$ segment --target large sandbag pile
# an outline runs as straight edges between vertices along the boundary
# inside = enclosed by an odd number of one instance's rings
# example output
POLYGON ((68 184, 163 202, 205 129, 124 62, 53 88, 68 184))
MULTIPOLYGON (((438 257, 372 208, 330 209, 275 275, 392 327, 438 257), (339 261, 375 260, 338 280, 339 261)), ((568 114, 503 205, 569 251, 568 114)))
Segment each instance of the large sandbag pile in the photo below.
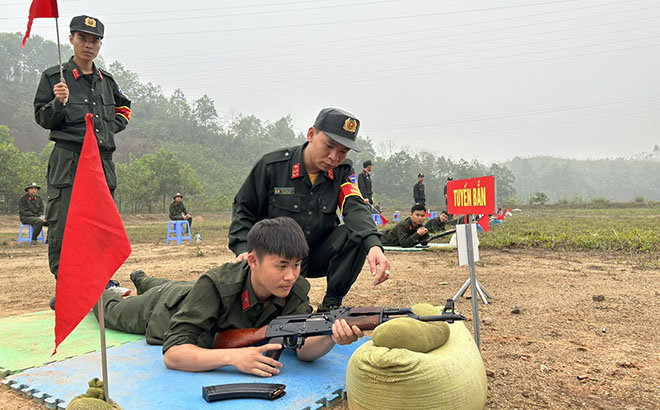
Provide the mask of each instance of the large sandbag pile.
MULTIPOLYGON (((452 324, 441 322, 420 322, 413 319, 395 319, 377 327, 371 340, 357 349, 349 361, 346 380, 348 403, 351 410, 395 410, 450 409, 461 410, 484 409, 487 397, 487 383, 484 366, 478 349, 470 333, 463 323, 459 321, 452 324)), ((430 305, 417 305, 412 308, 419 315, 437 315, 442 312, 430 305)))

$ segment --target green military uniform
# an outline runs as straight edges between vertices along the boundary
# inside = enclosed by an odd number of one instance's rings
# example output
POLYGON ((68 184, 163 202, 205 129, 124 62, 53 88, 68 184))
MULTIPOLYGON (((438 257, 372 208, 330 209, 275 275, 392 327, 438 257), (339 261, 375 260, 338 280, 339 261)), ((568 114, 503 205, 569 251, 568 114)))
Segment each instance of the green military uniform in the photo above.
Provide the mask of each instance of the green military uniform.
POLYGON ((334 169, 319 174, 313 187, 303 162, 302 153, 308 143, 300 146, 278 150, 265 155, 258 161, 234 198, 232 221, 229 232, 229 247, 237 255, 247 251, 247 233, 255 223, 262 219, 286 216, 293 218, 303 230, 311 253, 302 262, 301 275, 308 277, 327 276, 327 290, 322 304, 327 307, 339 305, 362 269, 368 250, 374 246, 381 246, 377 229, 371 218, 371 212, 360 194, 351 161, 347 159, 334 169), (344 224, 340 226, 337 214, 338 207, 343 216, 344 224))
MULTIPOLYGON (((115 167, 112 157, 115 147, 115 134, 125 129, 131 117, 130 100, 122 94, 110 73, 93 65, 93 74, 84 75, 72 58, 63 65, 63 75, 69 90, 68 102, 65 106, 54 96, 53 87, 60 82, 59 66, 52 67, 44 71, 34 99, 35 116, 36 122, 44 128, 50 130, 49 139, 56 142, 50 157, 47 174, 48 190, 48 207, 46 217, 50 225, 48 242, 50 271, 57 277, 62 241, 72 189, 86 128, 85 117, 88 112, 92 114, 98 146, 107 184, 112 195, 117 185, 115 167)), ((101 220, 104 215, 98 215, 101 220)))
POLYGON ((385 231, 381 239, 383 245, 391 246, 412 247, 419 243, 427 242, 429 238, 428 231, 425 235, 421 236, 416 232, 421 226, 414 227, 410 216, 403 221, 399 223, 392 229, 385 231))
MULTIPOLYGON (((138 296, 125 299, 110 290, 103 293, 105 327, 131 333, 145 334, 148 344, 162 345, 164 354, 173 345, 193 344, 203 348, 211 348, 216 332, 229 329, 250 328, 261 327, 281 315, 304 314, 312 312, 308 296, 311 284, 300 275, 286 298, 272 297, 269 304, 258 301, 250 282, 251 271, 246 260, 240 263, 228 263, 209 271, 193 282, 172 282, 168 280, 143 276, 137 279, 138 296)), ((96 306, 93 311, 98 315, 96 306)))
MULTIPOLYGON (((48 226, 40 217, 44 217, 44 204, 42 199, 38 195, 32 196, 28 193, 27 193, 19 199, 19 219, 22 224, 30 225, 33 227, 33 231, 31 241, 36 241, 44 225, 48 226)), ((31 187, 41 188, 35 184, 33 184, 25 188, 26 192, 31 187)))
MULTIPOLYGON (((169 216, 170 220, 184 220, 183 215, 187 215, 188 213, 183 202, 183 201, 178 202, 174 201, 169 205, 169 216)), ((192 217, 188 217, 187 220, 191 229, 192 226, 192 217)), ((180 195, 177 194, 174 198, 180 195)))
POLYGON ((441 222, 439 217, 433 219, 428 220, 424 226, 428 229, 429 233, 433 234, 434 233, 440 233, 446 231, 451 226, 456 226, 458 219, 450 219, 446 222, 441 222))

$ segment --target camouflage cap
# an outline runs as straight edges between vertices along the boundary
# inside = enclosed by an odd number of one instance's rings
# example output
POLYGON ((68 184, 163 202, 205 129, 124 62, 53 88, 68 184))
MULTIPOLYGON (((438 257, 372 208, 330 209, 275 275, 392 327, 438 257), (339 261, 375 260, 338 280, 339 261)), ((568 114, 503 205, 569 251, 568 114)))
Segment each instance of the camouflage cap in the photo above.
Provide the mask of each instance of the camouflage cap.
POLYGON ((173 197, 173 199, 177 199, 175 198, 179 197, 183 198, 183 195, 180 193, 176 193, 173 197))
POLYGON ((70 25, 70 32, 72 33, 77 31, 95 35, 101 38, 105 37, 104 36, 104 25, 96 18, 84 15, 80 15, 72 18, 70 25))

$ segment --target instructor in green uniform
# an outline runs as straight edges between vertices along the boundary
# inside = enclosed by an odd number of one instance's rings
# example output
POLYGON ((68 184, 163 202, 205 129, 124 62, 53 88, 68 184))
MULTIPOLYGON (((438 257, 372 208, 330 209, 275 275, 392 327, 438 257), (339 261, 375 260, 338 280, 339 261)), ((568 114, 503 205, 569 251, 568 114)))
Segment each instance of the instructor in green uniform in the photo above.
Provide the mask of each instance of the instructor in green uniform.
MULTIPOLYGON (((172 282, 166 279, 151 278, 138 269, 130 276, 138 291, 138 296, 125 299, 110 291, 104 291, 103 296, 105 325, 109 328, 131 333, 145 334, 147 343, 163 345, 164 363, 168 368, 189 371, 203 371, 231 365, 242 372, 265 377, 278 374, 283 364, 262 354, 267 351, 281 349, 281 345, 273 344, 235 349, 212 349, 215 332, 231 329, 256 328, 266 325, 277 316, 312 313, 308 295, 310 285, 300 274, 301 260, 309 253, 305 238, 297 223, 290 218, 283 217, 259 221, 248 233, 248 257, 240 263, 228 263, 209 271, 194 282, 172 282)), ((328 352, 337 344, 351 344, 364 334, 357 326, 349 326, 344 319, 334 322, 332 336, 307 337, 303 347, 297 350, 298 358, 305 361, 315 360, 328 352)), ((96 306, 93 311, 98 315, 96 306)))
POLYGON ((360 122, 356 117, 340 109, 326 108, 319 113, 313 126, 309 128, 306 143, 301 146, 282 149, 264 155, 253 168, 234 199, 232 218, 229 233, 229 247, 237 255, 236 262, 244 260, 247 255, 247 232, 259 220, 281 216, 288 216, 294 219, 302 229, 310 249, 310 255, 303 260, 301 274, 306 277, 327 277, 327 289, 319 310, 325 310, 340 304, 357 277, 367 258, 376 286, 389 278, 389 263, 384 255, 376 227, 372 220, 371 212, 360 193, 351 161, 346 158, 350 149, 361 150, 356 143, 360 122), (340 226, 337 212, 338 208, 343 216, 344 224, 340 226))
POLYGON ((38 244, 37 239, 43 228, 43 226, 48 226, 47 221, 44 215, 44 204, 42 199, 37 194, 40 189, 39 185, 35 183, 32 183, 25 188, 26 193, 19 201, 19 218, 21 223, 27 225, 31 225, 33 229, 32 233, 31 242, 32 246, 38 244))
POLYGON ((428 229, 423 226, 427 211, 424 206, 418 204, 411 207, 411 216, 400 222, 392 229, 385 231, 382 238, 382 244, 390 246, 412 247, 420 243, 428 242, 429 236, 428 229))
POLYGON ((69 39, 75 55, 63 65, 63 79, 60 78, 59 66, 52 67, 44 71, 35 96, 34 105, 36 122, 44 128, 50 130, 49 139, 56 143, 49 160, 47 176, 48 188, 48 205, 46 217, 50 224, 48 238, 50 271, 57 277, 62 242, 70 199, 78 162, 86 129, 85 116, 89 113, 93 115, 93 122, 107 185, 112 195, 117 185, 115 167, 112 157, 115 147, 115 135, 126 127, 131 117, 130 101, 123 95, 111 74, 95 65, 94 61, 100 50, 105 27, 98 19, 82 15, 71 19, 69 39))

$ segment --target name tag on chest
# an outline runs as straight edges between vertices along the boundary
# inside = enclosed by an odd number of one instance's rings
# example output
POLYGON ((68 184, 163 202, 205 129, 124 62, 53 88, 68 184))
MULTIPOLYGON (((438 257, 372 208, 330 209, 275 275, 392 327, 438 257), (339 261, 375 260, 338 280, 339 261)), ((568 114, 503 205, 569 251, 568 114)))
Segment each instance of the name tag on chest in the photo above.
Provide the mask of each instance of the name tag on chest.
POLYGON ((274 187, 273 191, 275 195, 294 195, 295 193, 295 188, 293 187, 274 187))

